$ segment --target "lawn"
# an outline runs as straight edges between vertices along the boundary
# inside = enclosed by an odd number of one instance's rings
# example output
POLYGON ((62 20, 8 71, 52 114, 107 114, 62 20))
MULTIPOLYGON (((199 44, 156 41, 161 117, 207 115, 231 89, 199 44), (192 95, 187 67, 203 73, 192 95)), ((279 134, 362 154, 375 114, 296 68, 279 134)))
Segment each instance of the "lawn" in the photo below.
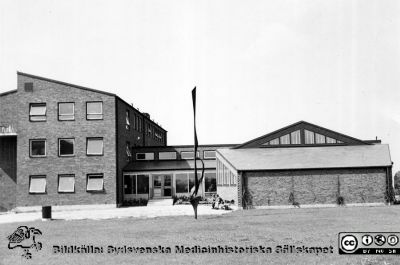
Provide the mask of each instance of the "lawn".
POLYGON ((338 233, 343 231, 400 232, 399 206, 390 207, 350 207, 310 209, 257 210, 237 211, 226 215, 216 216, 200 216, 197 221, 190 217, 167 217, 148 219, 138 219, 132 218, 105 220, 57 221, 7 224, 0 225, 0 264, 150 264, 294 264, 400 264, 400 256, 356 255, 338 255, 338 233), (191 247, 198 245, 202 247, 213 246, 261 246, 270 247, 274 250, 277 245, 289 245, 315 247, 326 247, 333 246, 333 254, 279 254, 275 253, 219 254, 187 254, 175 253, 175 245, 191 247), (52 254, 53 245, 86 245, 103 246, 106 253, 108 245, 119 247, 125 246, 134 247, 171 247, 173 253, 155 254, 142 253, 128 254, 52 254), (37 252, 32 250, 33 257, 30 261, 21 257, 22 249, 8 250, 6 237, 20 225, 34 226, 44 233, 36 238, 43 243, 43 249, 37 252))

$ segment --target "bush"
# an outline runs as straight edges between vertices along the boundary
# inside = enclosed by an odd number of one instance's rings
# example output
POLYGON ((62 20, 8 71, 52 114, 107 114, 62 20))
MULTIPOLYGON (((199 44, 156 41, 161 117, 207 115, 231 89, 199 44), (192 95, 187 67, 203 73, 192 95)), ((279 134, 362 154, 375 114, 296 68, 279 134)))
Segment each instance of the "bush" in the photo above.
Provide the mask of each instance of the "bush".
POLYGON ((133 198, 135 199, 124 200, 124 201, 123 205, 126 206, 147 206, 148 200, 149 199, 139 198, 133 198))
POLYGON ((344 201, 344 197, 340 195, 338 195, 337 198, 337 203, 339 206, 343 206, 345 204, 344 201))

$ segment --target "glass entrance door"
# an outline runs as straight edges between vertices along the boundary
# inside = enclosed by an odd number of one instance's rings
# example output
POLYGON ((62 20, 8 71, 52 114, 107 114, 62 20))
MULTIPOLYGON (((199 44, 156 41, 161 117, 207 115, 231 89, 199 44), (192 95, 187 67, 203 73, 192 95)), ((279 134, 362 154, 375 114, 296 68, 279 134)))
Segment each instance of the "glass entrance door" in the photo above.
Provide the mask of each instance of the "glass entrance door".
POLYGON ((172 175, 168 174, 160 174, 158 175, 153 175, 153 197, 156 198, 167 197, 171 197, 172 195, 172 175))

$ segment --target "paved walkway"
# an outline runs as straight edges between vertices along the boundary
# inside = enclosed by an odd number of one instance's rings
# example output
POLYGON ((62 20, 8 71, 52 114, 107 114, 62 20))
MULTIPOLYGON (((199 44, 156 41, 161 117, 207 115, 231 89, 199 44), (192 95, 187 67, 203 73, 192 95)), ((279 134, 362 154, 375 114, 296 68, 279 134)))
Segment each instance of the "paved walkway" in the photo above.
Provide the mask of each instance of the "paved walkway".
MULTIPOLYGON (((126 218, 130 217, 141 218, 151 218, 165 216, 182 216, 186 215, 193 216, 194 212, 191 205, 176 205, 174 206, 163 206, 141 207, 118 208, 110 209, 95 209, 75 210, 53 211, 52 214, 52 218, 58 220, 81 220, 86 219, 99 220, 103 219, 126 218)), ((41 212, 17 213, 9 212, 4 214, 0 214, 0 223, 26 222, 30 221, 41 220, 41 212)), ((219 215, 231 212, 232 211, 218 210, 213 210, 210 205, 198 205, 198 215, 219 215)))

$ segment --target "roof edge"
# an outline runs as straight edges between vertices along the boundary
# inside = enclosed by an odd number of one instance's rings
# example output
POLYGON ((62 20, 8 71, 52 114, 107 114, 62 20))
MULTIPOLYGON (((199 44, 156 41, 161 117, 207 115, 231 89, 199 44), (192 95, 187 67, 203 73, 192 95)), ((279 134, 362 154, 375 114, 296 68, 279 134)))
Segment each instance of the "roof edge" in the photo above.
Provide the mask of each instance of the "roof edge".
POLYGON ((62 85, 69 86, 76 88, 93 92, 95 92, 111 96, 118 96, 115 94, 111 93, 100 90, 98 90, 82 86, 74 84, 61 81, 53 79, 47 78, 40 76, 30 74, 18 71, 17 70, 17 75, 20 75, 28 77, 45 81, 55 83, 62 85))
POLYGON ((0 92, 0 96, 4 96, 15 93, 17 92, 16 88, 15 90, 11 90, 1 93, 0 92))

